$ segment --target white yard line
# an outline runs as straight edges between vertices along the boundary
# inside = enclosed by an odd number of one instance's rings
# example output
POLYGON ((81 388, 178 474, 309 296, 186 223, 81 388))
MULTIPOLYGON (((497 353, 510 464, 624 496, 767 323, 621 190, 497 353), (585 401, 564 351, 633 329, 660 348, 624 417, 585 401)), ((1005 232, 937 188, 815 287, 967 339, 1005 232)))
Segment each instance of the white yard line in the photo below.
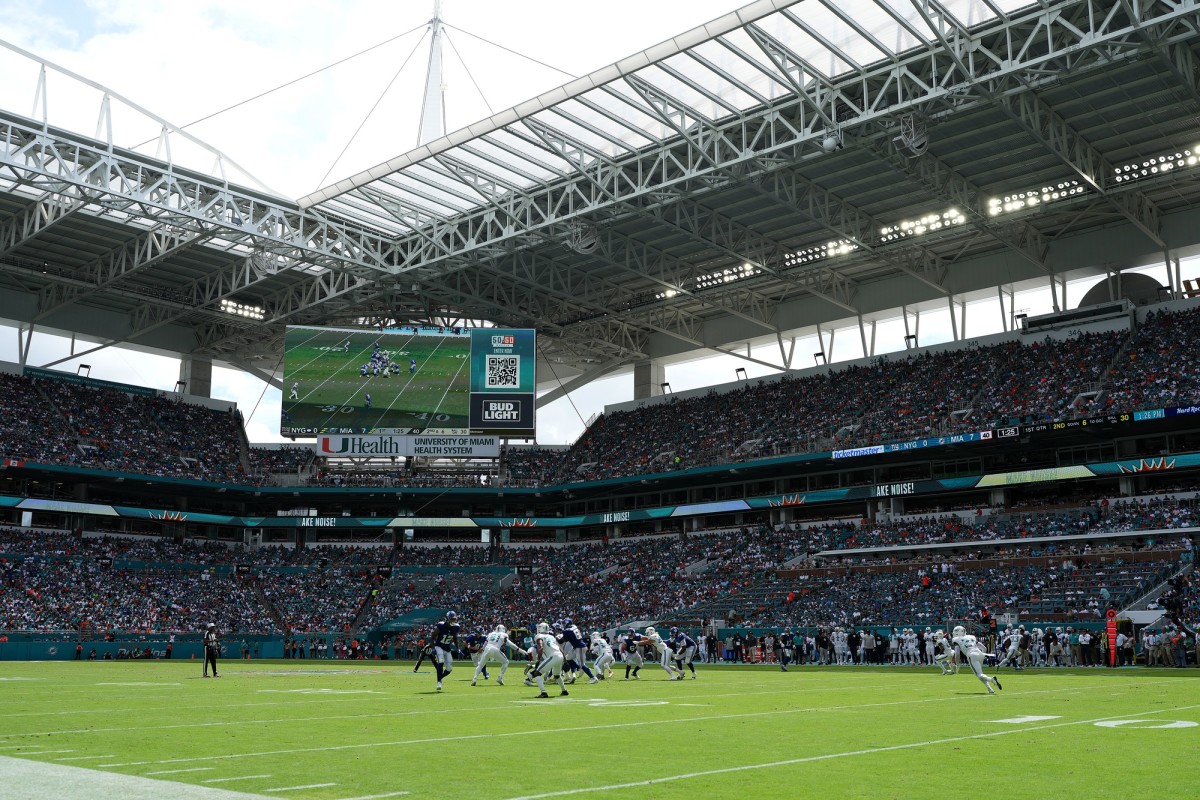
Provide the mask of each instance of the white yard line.
POLYGON ((383 798, 388 798, 401 796, 410 794, 410 791, 396 791, 385 793, 360 796, 349 798, 343 798, 340 800, 380 800, 383 798))
POLYGON ((63 762, 102 759, 112 758, 116 756, 110 754, 105 755, 77 756, 57 759, 55 761, 63 762))
POLYGON ((266 789, 262 790, 262 791, 270 793, 321 788, 336 786, 336 783, 320 783, 318 784, 300 785, 296 786, 282 787, 266 789))
POLYGON ((209 779, 200 781, 205 784, 211 784, 229 782, 258 779, 263 779, 272 777, 272 774, 258 774, 260 775, 254 775, 229 777, 209 779))
POLYGON ((215 769, 215 767, 195 767, 193 768, 189 768, 166 770, 153 771, 145 773, 146 776, 185 773, 204 771, 209 771, 215 769))
POLYGON ((1189 706, 1082 720, 998 731, 985 733, 834 753, 763 763, 742 765, 661 777, 640 781, 579 788, 515 797, 507 800, 541 800, 545 798, 569 796, 578 794, 640 788, 648 786, 703 777, 802 764, 858 756, 912 749, 1015 734, 1033 732, 1055 728, 1091 724, 1111 720, 1195 709, 1200 705, 1189 706))

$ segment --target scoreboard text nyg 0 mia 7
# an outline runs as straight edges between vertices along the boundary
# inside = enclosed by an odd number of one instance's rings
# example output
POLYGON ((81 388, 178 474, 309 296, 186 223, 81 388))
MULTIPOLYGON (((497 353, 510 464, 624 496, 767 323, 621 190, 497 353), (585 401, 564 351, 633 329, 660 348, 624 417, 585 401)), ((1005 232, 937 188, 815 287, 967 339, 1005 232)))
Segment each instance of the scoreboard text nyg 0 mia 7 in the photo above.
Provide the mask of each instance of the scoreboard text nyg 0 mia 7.
POLYGON ((516 436, 533 434, 535 426, 535 373, 536 331, 524 329, 471 329, 471 387, 469 413, 471 430, 505 433, 516 436))

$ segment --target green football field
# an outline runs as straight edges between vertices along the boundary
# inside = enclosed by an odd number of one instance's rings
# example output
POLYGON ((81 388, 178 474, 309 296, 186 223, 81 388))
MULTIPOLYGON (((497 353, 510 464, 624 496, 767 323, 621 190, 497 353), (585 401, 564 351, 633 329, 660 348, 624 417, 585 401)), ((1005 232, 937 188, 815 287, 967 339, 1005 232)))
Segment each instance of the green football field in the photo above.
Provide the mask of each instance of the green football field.
POLYGON ((646 665, 642 680, 571 685, 570 696, 541 699, 521 684, 521 666, 514 664, 502 688, 493 679, 471 688, 469 666, 461 663, 438 694, 430 671, 395 662, 224 662, 221 679, 201 679, 199 662, 0 662, 0 798, 372 798, 401 797, 469 800, 583 796, 657 798, 923 798, 975 794, 1004 797, 1183 797, 1196 791, 1195 754, 1200 751, 1200 671, 1131 669, 1000 672, 1004 690, 991 697, 971 675, 941 676, 933 668, 792 668, 699 666, 700 679, 669 683, 658 666, 646 665))
POLYGON ((282 408, 285 416, 280 426, 284 433, 302 431, 354 431, 413 429, 460 429, 468 427, 470 338, 462 336, 406 335, 289 328, 285 349, 282 408), (396 373, 360 375, 361 367, 369 362, 377 340, 399 369, 396 373), (410 369, 415 359, 415 372, 410 369))

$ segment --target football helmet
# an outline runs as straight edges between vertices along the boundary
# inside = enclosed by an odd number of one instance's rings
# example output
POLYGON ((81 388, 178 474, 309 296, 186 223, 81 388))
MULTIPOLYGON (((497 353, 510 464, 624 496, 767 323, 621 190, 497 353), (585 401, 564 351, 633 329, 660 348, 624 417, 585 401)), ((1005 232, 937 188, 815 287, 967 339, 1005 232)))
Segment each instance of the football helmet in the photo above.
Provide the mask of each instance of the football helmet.
POLYGON ((956 638, 965 635, 966 632, 964 627, 962 625, 953 627, 952 636, 956 638))
POLYGON ((495 632, 505 634, 507 634, 507 627, 502 624, 498 624, 495 628, 495 632))
POLYGON ((646 628, 646 636, 652 636, 656 634, 656 629, 652 626, 646 628))
POLYGON ((446 617, 447 621, 452 621, 457 619, 457 614, 452 610, 447 612, 446 617))
POLYGON ((545 622, 539 622, 536 629, 538 634, 549 634, 551 629, 549 624, 545 622))
POLYGON ((679 630, 678 628, 673 626, 674 627, 671 627, 669 632, 671 636, 674 636, 678 634, 679 630))
POLYGON ((568 628, 572 626, 573 622, 571 618, 568 617, 563 619, 561 624, 564 628, 568 628))
POLYGON ((945 634, 944 630, 940 629, 933 633, 935 640, 940 640, 945 638, 945 634))

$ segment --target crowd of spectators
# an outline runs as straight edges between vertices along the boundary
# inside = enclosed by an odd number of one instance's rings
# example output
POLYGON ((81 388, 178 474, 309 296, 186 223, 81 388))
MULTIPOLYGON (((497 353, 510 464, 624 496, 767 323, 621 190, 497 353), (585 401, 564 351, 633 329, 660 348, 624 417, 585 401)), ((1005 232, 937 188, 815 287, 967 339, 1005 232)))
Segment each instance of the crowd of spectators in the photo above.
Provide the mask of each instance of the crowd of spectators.
POLYGON ((248 449, 248 472, 251 476, 260 477, 278 474, 300 474, 314 461, 314 451, 309 447, 283 446, 276 448, 257 447, 253 446, 248 449))
POLYGON ((1094 403, 1096 410, 1108 413, 1148 408, 1191 405, 1200 401, 1196 391, 1200 384, 1200 362, 1195 357, 1200 336, 1200 307, 1168 314, 1151 311, 1107 377, 1104 394, 1094 403))
POLYGON ((176 397, 127 392, 109 387, 81 385, 53 379, 20 377, 0 372, 0 454, 6 457, 116 471, 237 483, 244 472, 241 456, 242 419, 235 410, 221 411, 187 403, 176 397))
POLYGON ((1200 344, 1200 310, 1152 314, 1138 331, 1080 332, 1064 337, 935 351, 799 377, 749 383, 734 391, 660 402, 601 416, 566 454, 537 448, 511 449, 505 460, 507 474, 521 485, 540 485, 648 473, 794 452, 852 447, 990 429, 1015 424, 1058 421, 1091 414, 1200 402, 1200 369, 1190 356, 1200 344))
POLYGON ((1124 500, 1051 513, 1020 511, 965 520, 953 515, 879 525, 871 522, 745 527, 687 535, 657 535, 569 545, 519 546, 263 546, 247 548, 226 543, 150 537, 93 536, 0 527, 0 628, 187 630, 204 614, 220 616, 224 629, 247 632, 361 631, 420 608, 453 608, 480 625, 571 615, 590 627, 609 628, 626 621, 704 616, 733 603, 760 619, 785 611, 783 625, 804 618, 919 622, 982 602, 999 602, 1004 609, 1036 600, 1046 612, 1092 616, 1120 582, 1093 575, 1068 593, 1051 594, 1065 556, 1105 554, 1117 563, 1130 548, 1163 548, 1192 557, 1190 538, 1160 534, 1118 540, 1087 538, 1029 542, 1029 538, 1177 529, 1197 526, 1200 509, 1193 500, 1124 500), (978 549, 948 557, 946 550, 907 550, 905 545, 995 541, 987 557, 1010 556, 1051 559, 1029 571, 989 571, 976 562, 984 556, 978 549), (516 580, 502 588, 496 567, 519 568, 516 580), (905 578, 864 568, 896 565, 905 578), (839 550, 866 547, 873 550, 839 557, 839 550), (785 608, 779 598, 793 595, 785 608))
MULTIPOLYGON (((486 485, 536 486, 665 471, 803 451, 824 450, 952 434, 1014 424, 1062 420, 1091 413, 1124 411, 1200 402, 1200 367, 1191 356, 1200 344, 1200 308, 1176 312, 1151 311, 1136 331, 1095 332, 934 350, 772 381, 747 382, 736 390, 648 404, 635 409, 600 416, 570 449, 510 448, 496 467, 448 473, 410 470, 314 470, 306 478, 310 485, 338 487, 468 487, 486 485)), ((242 462, 242 419, 233 409, 223 412, 162 396, 42 378, 30 379, 4 374, 0 378, 0 453, 10 457, 156 475, 253 484, 269 481, 271 475, 303 472, 313 458, 306 448, 250 449, 242 462)))

